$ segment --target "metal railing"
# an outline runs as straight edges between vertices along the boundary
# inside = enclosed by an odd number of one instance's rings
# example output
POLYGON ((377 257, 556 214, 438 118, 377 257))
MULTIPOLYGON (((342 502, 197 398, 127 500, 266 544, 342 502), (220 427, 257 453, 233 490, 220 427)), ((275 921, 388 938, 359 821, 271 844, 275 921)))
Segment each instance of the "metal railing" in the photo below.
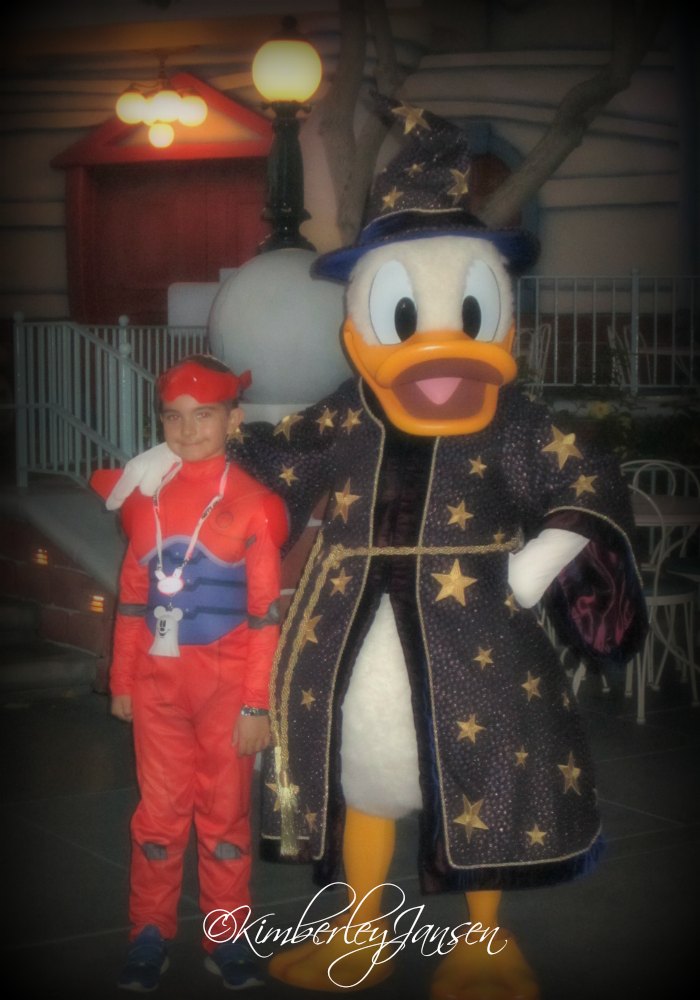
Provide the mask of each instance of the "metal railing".
POLYGON ((623 277, 555 277, 525 276, 518 279, 516 293, 516 326, 518 331, 551 328, 550 348, 539 376, 542 388, 589 387, 617 387, 630 392, 697 389, 700 365, 699 326, 700 278, 695 276, 648 277, 635 270, 623 277))
MULTIPOLYGON (((83 482, 94 468, 115 465, 158 442, 153 402, 155 378, 183 356, 207 350, 207 329, 131 326, 123 316, 118 326, 85 327, 69 322, 26 322, 19 315, 15 319, 15 400, 18 485, 26 485, 29 473, 61 473, 83 482)), ((697 389, 700 365, 699 330, 700 277, 646 278, 635 271, 624 277, 521 277, 516 284, 516 348, 526 381, 539 393, 579 387, 604 389, 612 387, 634 394, 650 391, 680 393, 697 389)))
POLYGON ((87 328, 67 321, 54 323, 25 321, 18 315, 14 324, 16 465, 18 486, 26 486, 31 473, 56 473, 84 483, 96 467, 113 467, 158 442, 154 405, 156 377, 162 369, 188 354, 206 349, 206 330, 128 327, 125 323, 115 328, 87 328))

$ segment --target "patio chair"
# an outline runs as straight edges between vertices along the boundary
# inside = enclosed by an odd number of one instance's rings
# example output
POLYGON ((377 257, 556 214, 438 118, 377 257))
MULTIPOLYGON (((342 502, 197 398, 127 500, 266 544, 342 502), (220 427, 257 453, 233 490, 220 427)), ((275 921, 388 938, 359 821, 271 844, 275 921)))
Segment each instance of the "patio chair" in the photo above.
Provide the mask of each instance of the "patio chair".
POLYGON ((523 382, 533 398, 541 398, 551 344, 552 332, 551 323, 542 323, 534 327, 521 329, 519 342, 518 359, 523 368, 524 377, 523 382))
POLYGON ((631 698, 636 681, 637 697, 637 723, 645 722, 645 698, 647 686, 659 691, 662 674, 670 655, 679 665, 683 681, 690 680, 693 705, 698 704, 694 642, 694 614, 696 591, 694 583, 669 574, 668 567, 675 554, 682 549, 694 527, 671 523, 663 511, 663 497, 674 494, 660 492, 663 487, 673 490, 678 485, 677 470, 665 467, 674 463, 639 461, 622 465, 622 471, 632 478, 629 487, 637 501, 635 506, 638 529, 639 555, 650 626, 642 651, 627 664, 625 695, 631 698), (655 493, 647 492, 638 484, 646 479, 655 493), (660 648, 661 655, 658 667, 654 667, 654 658, 660 648), (681 622, 676 620, 680 610, 681 622))

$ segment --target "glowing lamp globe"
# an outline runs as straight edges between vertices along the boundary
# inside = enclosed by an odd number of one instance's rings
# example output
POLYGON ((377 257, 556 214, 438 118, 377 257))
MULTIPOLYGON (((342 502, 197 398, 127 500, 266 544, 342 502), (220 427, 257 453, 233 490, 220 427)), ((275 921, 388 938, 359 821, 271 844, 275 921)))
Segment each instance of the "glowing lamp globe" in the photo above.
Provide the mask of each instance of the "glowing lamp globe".
POLYGON ((139 124, 143 119, 143 115, 146 105, 146 100, 141 92, 130 88, 123 93, 117 101, 115 110, 118 118, 123 122, 127 124, 139 124))
POLYGON ((179 121, 186 126, 196 126, 202 124, 207 117, 208 111, 207 104, 199 95, 193 94, 188 94, 180 98, 180 102, 179 121))
POLYGON ((154 116, 154 120, 160 122, 171 122, 179 119, 182 105, 182 100, 179 94, 173 89, 166 88, 157 92, 150 100, 150 110, 154 116))
POLYGON ((170 124, 161 122, 156 122, 150 126, 148 134, 149 141, 155 148, 166 148, 171 145, 174 139, 174 130, 170 124))
POLYGON ((264 43, 255 55, 252 66, 252 73, 254 85, 263 98, 269 102, 290 101, 305 102, 315 93, 321 81, 322 73, 322 64, 318 54, 311 44, 301 38, 292 37, 273 39, 264 43))

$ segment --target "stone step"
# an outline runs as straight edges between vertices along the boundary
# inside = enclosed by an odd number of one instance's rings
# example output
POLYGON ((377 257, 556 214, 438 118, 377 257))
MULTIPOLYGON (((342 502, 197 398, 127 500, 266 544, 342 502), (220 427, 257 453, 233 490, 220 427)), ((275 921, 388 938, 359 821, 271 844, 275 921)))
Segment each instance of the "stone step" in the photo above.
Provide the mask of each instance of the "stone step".
POLYGON ((0 647, 19 645, 36 640, 39 633, 40 613, 39 606, 34 602, 3 596, 0 600, 0 647))
POLYGON ((97 656, 77 648, 35 639, 21 645, 4 647, 0 670, 0 700, 6 702, 21 699, 71 694, 82 694, 93 690, 97 674, 97 656))

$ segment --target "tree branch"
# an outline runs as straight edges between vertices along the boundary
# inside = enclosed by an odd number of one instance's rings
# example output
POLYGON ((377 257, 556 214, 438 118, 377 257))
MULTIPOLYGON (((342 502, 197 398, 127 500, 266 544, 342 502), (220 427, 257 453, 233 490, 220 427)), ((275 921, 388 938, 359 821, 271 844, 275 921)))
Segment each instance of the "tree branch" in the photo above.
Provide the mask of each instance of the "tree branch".
POLYGON ((580 142, 589 126, 615 95, 629 86, 631 75, 638 66, 651 45, 660 25, 663 9, 661 4, 652 0, 613 0, 613 43, 609 64, 594 76, 574 86, 564 97, 548 130, 526 157, 517 171, 510 175, 485 203, 481 214, 483 222, 492 227, 502 226, 515 216, 527 200, 532 197, 580 142))

